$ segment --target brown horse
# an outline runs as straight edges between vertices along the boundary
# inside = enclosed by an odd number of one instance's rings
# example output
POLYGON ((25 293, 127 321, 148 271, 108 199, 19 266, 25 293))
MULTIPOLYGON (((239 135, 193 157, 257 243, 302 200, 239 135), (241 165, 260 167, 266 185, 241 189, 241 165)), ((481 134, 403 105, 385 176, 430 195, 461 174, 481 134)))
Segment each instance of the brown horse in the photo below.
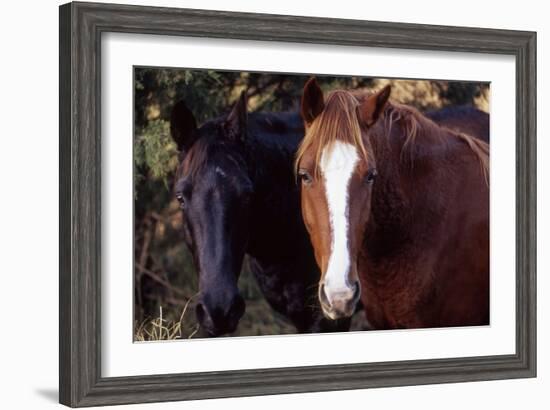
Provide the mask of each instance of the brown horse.
POLYGON ((340 90, 331 92, 325 99, 315 79, 310 79, 304 89, 301 109, 306 128, 306 135, 297 153, 296 166, 301 185, 302 212, 322 275, 319 286, 319 297, 325 316, 335 319, 352 315, 360 298, 363 303, 368 321, 374 329, 483 325, 489 323, 489 144, 472 136, 437 124, 411 107, 389 102, 390 86, 370 95, 340 90))

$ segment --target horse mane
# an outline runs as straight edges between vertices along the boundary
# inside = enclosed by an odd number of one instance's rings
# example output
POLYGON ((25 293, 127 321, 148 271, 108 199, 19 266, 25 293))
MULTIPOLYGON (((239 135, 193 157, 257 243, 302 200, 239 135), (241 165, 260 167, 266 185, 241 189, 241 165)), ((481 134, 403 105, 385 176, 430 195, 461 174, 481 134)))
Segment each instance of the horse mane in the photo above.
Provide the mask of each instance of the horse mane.
POLYGON ((488 187, 489 185, 489 144, 479 139, 464 133, 457 133, 458 138, 459 138, 469 145, 470 148, 478 158, 480 163, 481 170, 488 187))
MULTIPOLYGON (((296 172, 305 152, 313 146, 315 163, 314 175, 318 178, 319 166, 322 153, 325 148, 337 141, 347 142, 356 146, 364 160, 369 161, 369 152, 365 149, 357 112, 357 108, 361 102, 371 94, 360 91, 352 91, 338 90, 332 92, 327 96, 324 109, 307 130, 304 138, 296 154, 295 168, 296 172)), ((419 147, 420 142, 427 142, 432 148, 434 144, 447 144, 450 135, 460 142, 466 143, 479 160, 483 175, 488 185, 489 163, 489 145, 485 142, 467 134, 454 131, 448 128, 440 126, 425 116, 416 109, 410 106, 393 102, 387 102, 383 115, 385 138, 389 137, 394 126, 399 123, 404 131, 404 140, 401 151, 401 162, 409 160, 411 165, 420 152, 419 147), (424 138, 418 138, 420 134, 424 138)))
POLYGON ((420 111, 410 106, 391 102, 388 103, 384 112, 385 118, 385 131, 386 135, 390 135, 393 124, 400 122, 405 130, 405 138, 401 152, 401 158, 403 162, 407 157, 412 164, 419 151, 416 146, 422 142, 417 139, 420 134, 424 136, 424 140, 429 138, 428 143, 432 146, 435 144, 449 144, 449 135, 459 141, 468 145, 479 161, 482 174, 488 186, 489 183, 489 144, 473 136, 439 125, 425 116, 420 111))

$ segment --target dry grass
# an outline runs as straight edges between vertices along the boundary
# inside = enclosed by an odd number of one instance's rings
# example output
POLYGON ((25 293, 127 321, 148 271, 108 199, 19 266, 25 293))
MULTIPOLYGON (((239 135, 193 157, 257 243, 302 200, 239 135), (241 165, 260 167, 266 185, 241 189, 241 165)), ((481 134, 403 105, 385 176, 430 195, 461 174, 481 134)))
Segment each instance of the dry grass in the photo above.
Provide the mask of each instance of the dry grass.
POLYGON ((199 332, 199 325, 197 324, 192 325, 190 329, 186 322, 188 316, 189 308, 193 298, 189 298, 183 308, 178 320, 171 320, 163 317, 163 309, 161 305, 159 308, 159 317, 151 319, 149 318, 138 324, 136 322, 134 340, 139 342, 144 341, 174 340, 179 339, 191 339, 199 332))

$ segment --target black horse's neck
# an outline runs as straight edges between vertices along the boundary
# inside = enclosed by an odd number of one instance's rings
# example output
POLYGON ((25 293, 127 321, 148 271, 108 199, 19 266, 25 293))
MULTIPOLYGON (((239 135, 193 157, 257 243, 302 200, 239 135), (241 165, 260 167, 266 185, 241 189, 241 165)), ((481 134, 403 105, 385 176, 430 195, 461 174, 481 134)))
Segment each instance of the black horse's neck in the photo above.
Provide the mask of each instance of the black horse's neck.
POLYGON ((304 132, 302 123, 298 114, 291 113, 271 114, 258 114, 249 115, 248 137, 245 146, 245 156, 250 176, 254 186, 254 204, 251 219, 251 234, 247 252, 253 257, 268 261, 272 259, 290 258, 304 250, 308 245, 308 238, 301 218, 298 186, 294 174, 294 156, 304 132))

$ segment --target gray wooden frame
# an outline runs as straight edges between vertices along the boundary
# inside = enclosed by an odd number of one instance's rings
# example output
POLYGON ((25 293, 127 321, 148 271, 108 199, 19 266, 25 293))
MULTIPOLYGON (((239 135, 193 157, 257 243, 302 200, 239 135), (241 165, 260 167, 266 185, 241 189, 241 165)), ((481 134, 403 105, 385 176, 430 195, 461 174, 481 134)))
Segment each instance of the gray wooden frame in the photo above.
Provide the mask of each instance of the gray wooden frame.
POLYGON ((72 407, 286 393, 530 377, 536 376, 536 38, 536 33, 532 32, 272 15, 86 3, 70 3, 60 7, 60 321, 60 402, 72 407), (100 88, 101 34, 105 32, 119 32, 293 42, 484 53, 507 54, 516 57, 516 141, 517 193, 516 352, 510 355, 320 366, 107 378, 101 376, 100 294, 101 240, 101 181, 100 88))

